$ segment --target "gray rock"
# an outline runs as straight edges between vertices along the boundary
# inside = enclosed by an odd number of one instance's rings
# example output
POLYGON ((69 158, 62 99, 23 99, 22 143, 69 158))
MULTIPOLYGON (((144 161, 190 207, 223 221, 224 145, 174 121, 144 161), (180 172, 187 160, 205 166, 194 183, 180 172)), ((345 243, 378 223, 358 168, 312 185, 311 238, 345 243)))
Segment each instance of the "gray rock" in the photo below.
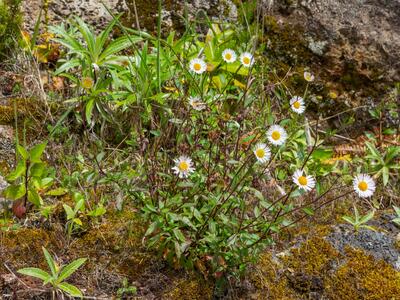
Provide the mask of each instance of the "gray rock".
MULTIPOLYGON (((104 3, 112 12, 116 14, 128 11, 128 8, 123 0, 65 0, 54 0, 49 1, 48 14, 49 22, 50 24, 59 23, 71 17, 78 16, 83 18, 89 23, 97 28, 103 28, 112 18, 102 3, 104 3)), ((31 0, 29 1, 24 1, 23 3, 24 21, 26 29, 32 31, 37 20, 42 6, 42 0, 31 0)))
POLYGON ((361 249, 374 256, 374 258, 379 260, 382 259, 398 270, 400 270, 400 252, 396 245, 396 239, 384 232, 378 231, 374 231, 367 229, 361 229, 356 233, 351 225, 341 224, 342 225, 335 226, 333 231, 327 238, 334 248, 343 253, 347 245, 348 246, 354 248, 361 249))
POLYGON ((331 71, 332 75, 339 75, 345 73, 346 69, 350 67, 360 74, 372 80, 383 78, 391 82, 400 81, 400 0, 351 0, 347 1, 337 0, 314 0, 310 1, 290 0, 275 0, 273 6, 272 15, 278 16, 282 20, 304 31, 305 38, 311 51, 324 57, 324 66, 331 71))
MULTIPOLYGON (((49 1, 48 14, 49 22, 52 24, 64 21, 70 17, 77 16, 82 18, 97 29, 103 28, 112 18, 103 4, 103 3, 111 10, 114 15, 123 14, 122 21, 129 26, 136 27, 136 11, 141 29, 153 30, 157 23, 157 1, 131 0, 53 0, 49 1)), ((213 0, 209 1, 201 0, 196 0, 192 1, 187 1, 187 10, 190 18, 195 18, 197 14, 205 12, 211 17, 223 18, 233 20, 237 17, 237 9, 231 0, 213 0)), ((178 0, 163 4, 162 18, 163 26, 168 27, 174 27, 177 23, 182 22, 182 17, 184 14, 185 0, 178 0)), ((39 15, 40 8, 42 4, 42 0, 32 0, 23 2, 23 9, 25 17, 25 28, 31 32, 39 15)))

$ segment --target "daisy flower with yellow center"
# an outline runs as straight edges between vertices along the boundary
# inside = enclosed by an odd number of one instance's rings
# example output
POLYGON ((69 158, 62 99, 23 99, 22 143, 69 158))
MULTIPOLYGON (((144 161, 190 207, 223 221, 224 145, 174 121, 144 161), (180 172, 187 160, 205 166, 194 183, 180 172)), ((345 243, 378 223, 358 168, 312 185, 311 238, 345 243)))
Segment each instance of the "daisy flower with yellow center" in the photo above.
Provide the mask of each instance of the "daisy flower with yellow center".
POLYGON ((284 144, 287 138, 287 134, 284 128, 278 125, 272 125, 267 132, 267 137, 268 139, 272 144, 277 146, 282 145, 284 144))
POLYGON ((84 77, 82 80, 82 87, 85 89, 91 89, 93 87, 94 83, 93 79, 89 77, 84 77))
POLYGON ((174 160, 175 164, 175 166, 171 169, 173 170, 175 174, 179 176, 179 178, 186 178, 192 173, 196 170, 192 166, 193 164, 191 159, 189 157, 185 156, 180 156, 179 158, 174 160))
POLYGON ((305 191, 310 191, 314 188, 316 183, 315 179, 311 176, 309 175, 305 175, 303 172, 303 170, 296 170, 293 176, 292 177, 293 181, 299 188, 304 190, 305 191))
POLYGON ((245 52, 241 54, 240 59, 241 62, 244 67, 251 67, 253 65, 254 61, 254 59, 251 53, 247 52, 245 52))
POLYGON ((197 97, 191 97, 193 96, 189 97, 189 103, 193 109, 197 110, 198 111, 204 110, 206 108, 206 104, 203 102, 202 102, 200 98, 196 96, 197 97))
POLYGON ((294 96, 290 101, 290 103, 292 110, 298 114, 302 114, 305 110, 304 98, 298 96, 294 96))
POLYGON ((358 195, 360 197, 365 198, 370 197, 374 194, 376 187, 375 183, 371 176, 370 176, 366 174, 358 174, 353 180, 353 186, 355 191, 358 195))
POLYGON ((225 49, 222 53, 223 60, 228 63, 232 63, 236 61, 237 57, 235 51, 234 51, 231 49, 225 49))
POLYGON ((313 80, 315 79, 314 75, 309 72, 304 72, 304 73, 303 75, 305 80, 309 82, 315 81, 313 80))
POLYGON ((207 65, 203 59, 197 58, 195 58, 190 61, 189 66, 191 71, 197 74, 201 74, 205 72, 207 69, 207 65))
POLYGON ((262 143, 258 143, 253 150, 254 154, 259 162, 263 163, 267 162, 270 158, 271 156, 271 152, 269 148, 266 144, 262 143))

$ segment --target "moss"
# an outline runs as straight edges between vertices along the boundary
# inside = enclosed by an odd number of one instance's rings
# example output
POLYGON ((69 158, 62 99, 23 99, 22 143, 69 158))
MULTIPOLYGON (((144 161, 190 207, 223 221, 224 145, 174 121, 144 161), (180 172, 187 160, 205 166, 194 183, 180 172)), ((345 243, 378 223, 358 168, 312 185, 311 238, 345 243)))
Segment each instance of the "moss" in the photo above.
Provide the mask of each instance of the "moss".
MULTIPOLYGON (((131 27, 133 23, 136 28, 136 18, 134 14, 135 8, 138 13, 138 19, 141 29, 146 29, 155 34, 156 32, 157 21, 158 7, 158 1, 136 0, 137 1, 128 0, 127 3, 131 13, 130 15, 124 16, 124 23, 131 27)), ((163 7, 170 11, 173 11, 172 6, 174 1, 168 0, 163 2, 163 7)))
POLYGON ((162 299, 168 299, 173 300, 177 299, 184 300, 195 300, 212 299, 213 291, 212 286, 208 283, 201 279, 196 277, 194 275, 188 278, 180 278, 176 280, 176 281, 172 283, 173 288, 162 295, 162 299))
POLYGON ((300 272, 309 275, 317 275, 325 272, 331 268, 331 264, 338 259, 339 253, 325 240, 321 237, 315 237, 307 241, 301 245, 301 247, 292 249, 291 255, 283 257, 285 264, 288 268, 292 269, 296 272, 300 272))
POLYGON ((137 218, 135 213, 127 209, 122 212, 110 211, 106 216, 105 222, 97 226, 93 227, 85 233, 71 245, 70 252, 78 256, 91 256, 90 264, 94 267, 99 263, 105 263, 110 266, 110 271, 116 269, 126 277, 136 280, 145 270, 146 265, 151 261, 155 259, 155 256, 144 249, 141 239, 145 229, 142 223, 137 218))
POLYGON ((398 299, 400 292, 400 273, 395 271, 390 265, 381 260, 377 261, 370 255, 365 254, 363 251, 346 248, 346 262, 337 269, 333 276, 326 280, 326 293, 329 299, 347 300, 364 299, 374 300, 389 299, 398 299))
MULTIPOLYGON (((400 294, 400 274, 393 267, 382 260, 378 261, 361 250, 346 248, 345 253, 339 253, 325 238, 329 231, 325 226, 318 227, 313 231, 309 231, 307 236, 313 236, 298 247, 292 249, 282 255, 278 255, 280 259, 273 259, 270 254, 263 254, 250 276, 250 281, 256 289, 255 298, 282 299, 307 299, 316 296, 326 299, 348 300, 365 299, 397 299, 400 294)), ((301 226, 296 236, 301 238, 304 231, 301 226)))
POLYGON ((288 282, 287 277, 282 274, 279 270, 283 270, 283 266, 274 261, 269 253, 264 253, 266 254, 261 255, 253 273, 251 271, 250 280, 256 289, 253 296, 254 299, 280 299, 285 300, 296 299, 295 294, 288 286, 288 282))
MULTIPOLYGON (((23 228, 19 230, 1 233, 2 236, 0 240, 0 248, 2 248, 2 258, 5 261, 11 261, 14 268, 33 266, 47 268, 43 256, 42 247, 45 247, 51 249, 50 245, 57 245, 57 240, 54 235, 42 229, 23 228)), ((0 264, 0 273, 5 271, 3 264, 0 264)))
POLYGON ((0 124, 11 124, 14 119, 14 110, 12 106, 10 106, 0 105, 0 124))

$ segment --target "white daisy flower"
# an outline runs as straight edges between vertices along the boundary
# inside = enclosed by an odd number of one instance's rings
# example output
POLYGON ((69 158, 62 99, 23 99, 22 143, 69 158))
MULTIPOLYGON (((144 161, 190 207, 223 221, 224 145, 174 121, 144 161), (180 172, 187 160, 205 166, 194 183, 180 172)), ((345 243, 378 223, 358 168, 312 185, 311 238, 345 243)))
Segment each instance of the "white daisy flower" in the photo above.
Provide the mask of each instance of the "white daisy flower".
POLYGON ((305 107, 304 100, 302 97, 298 96, 294 96, 290 101, 290 103, 292 110, 298 114, 302 114, 305 110, 305 107))
POLYGON ((315 81, 313 80, 315 79, 314 75, 309 72, 304 72, 304 79, 309 82, 315 81))
POLYGON ((190 61, 189 66, 191 71, 198 74, 201 74, 205 72, 207 68, 207 65, 203 59, 197 58, 195 58, 190 61))
POLYGON ((267 132, 267 137, 270 142, 274 145, 278 145, 276 146, 282 145, 284 144, 287 138, 287 134, 284 128, 278 125, 272 125, 267 132))
POLYGON ((189 97, 189 103, 193 109, 194 109, 198 111, 204 110, 206 108, 206 104, 205 103, 201 101, 200 97, 191 97, 193 96, 189 97))
POLYGON ((358 195, 360 197, 364 198, 371 197, 374 193, 376 186, 374 181, 371 176, 370 176, 366 174, 358 174, 353 180, 353 186, 355 191, 358 195))
POLYGON ((244 67, 251 67, 253 65, 254 61, 254 59, 251 53, 247 52, 245 52, 241 54, 240 59, 241 62, 244 67))
POLYGON ((177 159, 174 159, 175 165, 176 166, 171 169, 173 170, 175 174, 179 176, 179 178, 186 178, 192 173, 196 170, 192 166, 192 161, 189 157, 185 156, 181 156, 177 159))
POLYGON ((293 181, 299 188, 304 190, 305 191, 311 191, 315 186, 316 182, 314 178, 312 176, 303 174, 303 171, 301 170, 296 170, 293 176, 292 177, 293 181))
POLYGON ((237 57, 236 52, 231 49, 225 49, 222 53, 223 60, 228 63, 232 63, 236 61, 237 57))
POLYGON ((271 156, 271 152, 269 148, 266 144, 262 143, 259 143, 255 146, 254 151, 253 151, 256 157, 259 162, 263 163, 267 162, 270 158, 271 156))

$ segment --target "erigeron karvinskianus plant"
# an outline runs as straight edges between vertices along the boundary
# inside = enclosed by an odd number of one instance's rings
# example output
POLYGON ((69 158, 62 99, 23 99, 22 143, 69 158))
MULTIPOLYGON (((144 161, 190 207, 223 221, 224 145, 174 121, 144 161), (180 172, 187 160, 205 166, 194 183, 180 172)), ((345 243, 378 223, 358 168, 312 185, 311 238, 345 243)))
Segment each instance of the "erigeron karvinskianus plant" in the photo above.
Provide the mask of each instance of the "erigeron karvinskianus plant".
POLYGON ((273 242, 279 232, 312 214, 321 207, 353 192, 350 185, 338 187, 339 172, 331 173, 334 167, 324 165, 316 150, 322 146, 322 141, 318 134, 318 120, 312 135, 309 128, 311 124, 303 117, 307 106, 307 89, 314 79, 313 74, 303 74, 308 86, 303 96, 287 97, 291 93, 282 85, 267 99, 263 99, 263 77, 257 63, 262 58, 257 56, 257 52, 244 51, 241 44, 229 40, 234 38, 232 32, 227 38, 219 36, 220 32, 218 26, 216 31, 207 34, 204 42, 196 40, 196 44, 188 50, 187 69, 176 73, 185 79, 175 81, 175 85, 180 87, 180 82, 185 81, 184 88, 173 97, 172 116, 168 122, 159 124, 155 141, 144 165, 144 175, 149 181, 149 193, 138 194, 143 202, 143 213, 149 224, 144 240, 147 245, 160 251, 163 257, 173 264, 200 270, 203 274, 219 277, 227 273, 240 274, 249 262, 257 259, 257 254, 273 242), (286 111, 282 107, 290 107, 286 111), (345 190, 338 194, 337 190, 345 190))

